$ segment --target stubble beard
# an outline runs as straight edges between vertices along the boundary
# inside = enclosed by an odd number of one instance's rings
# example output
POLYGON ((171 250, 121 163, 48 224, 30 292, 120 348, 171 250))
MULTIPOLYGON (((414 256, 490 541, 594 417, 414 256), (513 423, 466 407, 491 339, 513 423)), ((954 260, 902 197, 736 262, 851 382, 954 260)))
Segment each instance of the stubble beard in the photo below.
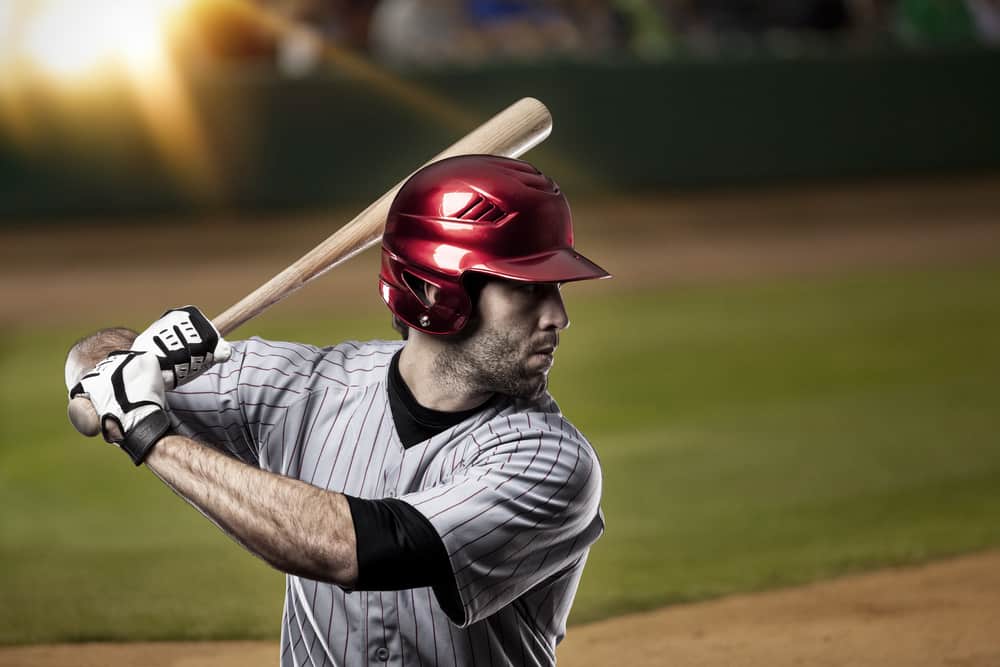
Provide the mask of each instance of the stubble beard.
POLYGON ((499 393, 516 398, 530 400, 540 398, 547 388, 548 372, 529 372, 524 355, 524 337, 495 330, 481 330, 455 340, 445 353, 438 356, 436 363, 439 378, 450 378, 456 389, 462 388, 469 391, 499 393))

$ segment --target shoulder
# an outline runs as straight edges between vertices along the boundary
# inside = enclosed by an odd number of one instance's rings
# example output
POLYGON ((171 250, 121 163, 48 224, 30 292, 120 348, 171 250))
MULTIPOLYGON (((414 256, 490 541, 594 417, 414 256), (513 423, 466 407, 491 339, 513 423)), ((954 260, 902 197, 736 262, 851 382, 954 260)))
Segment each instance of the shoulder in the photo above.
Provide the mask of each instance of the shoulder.
POLYGON ((603 481, 599 458, 588 439, 562 414, 554 400, 546 394, 543 398, 535 401, 510 400, 490 419, 474 430, 473 447, 470 458, 474 467, 499 468, 521 481, 517 485, 551 494, 555 498, 574 498, 594 512, 599 502, 603 481))
POLYGON ((382 381, 393 356, 403 345, 403 341, 371 340, 373 341, 347 341, 331 346, 316 349, 316 370, 326 375, 339 378, 351 385, 359 385, 382 381))
POLYGON ((364 385, 382 380, 392 356, 402 345, 402 341, 347 341, 334 345, 322 347, 304 343, 277 341, 254 337, 247 340, 234 343, 234 359, 241 365, 241 383, 252 383, 266 376, 269 384, 279 383, 286 386, 311 386, 329 384, 347 387, 364 385))
POLYGON ((552 397, 547 393, 540 398, 532 400, 514 399, 508 400, 484 426, 497 438, 504 440, 529 436, 549 441, 563 441, 585 450, 596 457, 589 441, 564 415, 552 397))

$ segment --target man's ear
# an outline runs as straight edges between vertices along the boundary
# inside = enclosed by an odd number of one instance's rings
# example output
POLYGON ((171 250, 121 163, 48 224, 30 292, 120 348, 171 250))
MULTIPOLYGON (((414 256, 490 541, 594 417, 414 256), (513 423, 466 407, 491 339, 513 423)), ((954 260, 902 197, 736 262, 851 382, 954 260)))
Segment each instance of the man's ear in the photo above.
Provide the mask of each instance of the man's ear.
POLYGON ((403 277, 407 284, 418 299, 422 302, 425 307, 429 307, 435 304, 439 293, 439 288, 405 271, 403 277))
POLYGON ((424 302, 429 306, 435 304, 437 300, 440 289, 438 287, 424 281, 424 302))

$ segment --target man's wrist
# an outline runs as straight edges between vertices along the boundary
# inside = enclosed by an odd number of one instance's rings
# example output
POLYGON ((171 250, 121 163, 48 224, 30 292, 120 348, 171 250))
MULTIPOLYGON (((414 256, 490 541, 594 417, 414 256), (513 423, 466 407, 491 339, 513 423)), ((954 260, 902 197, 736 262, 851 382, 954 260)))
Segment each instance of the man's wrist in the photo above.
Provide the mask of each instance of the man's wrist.
POLYGON ((126 452, 136 466, 141 465, 155 445, 164 437, 170 433, 171 426, 169 417, 166 412, 161 409, 154 412, 139 421, 119 444, 122 450, 126 452))

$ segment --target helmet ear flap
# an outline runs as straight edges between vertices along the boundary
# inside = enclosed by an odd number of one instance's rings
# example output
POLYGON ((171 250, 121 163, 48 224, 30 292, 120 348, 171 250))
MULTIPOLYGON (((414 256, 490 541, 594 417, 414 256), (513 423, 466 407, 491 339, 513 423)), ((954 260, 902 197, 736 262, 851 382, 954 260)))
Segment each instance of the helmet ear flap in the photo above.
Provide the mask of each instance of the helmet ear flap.
POLYGON ((387 286, 386 299, 394 313, 409 326, 433 334, 454 334, 463 328, 469 317, 472 306, 471 301, 461 281, 442 279, 427 275, 421 271, 415 271, 408 267, 398 267, 396 287, 387 286), (438 289, 434 302, 429 301, 426 290, 428 284, 438 289))
POLYGON ((469 296, 461 283, 457 282, 442 285, 439 290, 436 301, 428 310, 429 324, 427 329, 434 333, 456 333, 462 329, 468 321, 472 306, 469 296))

